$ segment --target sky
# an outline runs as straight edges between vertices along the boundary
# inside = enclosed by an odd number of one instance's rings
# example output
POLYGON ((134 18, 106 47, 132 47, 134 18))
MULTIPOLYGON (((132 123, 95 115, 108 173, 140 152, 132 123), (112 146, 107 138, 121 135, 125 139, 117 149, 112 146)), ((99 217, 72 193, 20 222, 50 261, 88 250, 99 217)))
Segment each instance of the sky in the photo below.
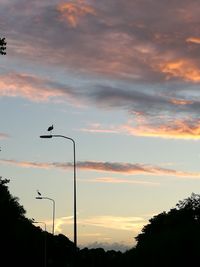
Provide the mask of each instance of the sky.
POLYGON ((74 139, 76 144, 78 247, 100 247, 124 250, 136 244, 135 238, 151 217, 163 211, 168 211, 175 206, 177 202, 190 196, 192 192, 199 194, 200 182, 200 121, 199 117, 200 105, 199 94, 200 74, 200 4, 199 0, 76 0, 72 1, 48 0, 0 0, 0 36, 7 39, 7 56, 0 56, 0 157, 1 177, 10 179, 9 188, 12 195, 17 197, 26 210, 26 217, 47 223, 48 232, 52 231, 52 203, 47 200, 36 200, 38 189, 44 197, 55 199, 56 207, 55 234, 63 233, 73 240, 73 150, 72 141, 62 138, 42 139, 38 136, 50 133, 46 130, 53 124, 54 128, 51 134, 67 136, 74 139))

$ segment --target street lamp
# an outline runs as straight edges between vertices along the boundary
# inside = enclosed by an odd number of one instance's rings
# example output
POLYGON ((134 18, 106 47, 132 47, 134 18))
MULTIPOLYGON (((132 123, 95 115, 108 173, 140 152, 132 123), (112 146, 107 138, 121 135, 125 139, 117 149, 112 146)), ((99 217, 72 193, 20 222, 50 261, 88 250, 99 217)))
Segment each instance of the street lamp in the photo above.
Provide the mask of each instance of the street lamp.
POLYGON ((73 145, 73 152, 74 158, 73 162, 74 168, 73 167, 74 171, 74 241, 75 249, 77 249, 77 217, 76 212, 77 214, 76 209, 76 160, 75 145, 75 141, 71 138, 66 136, 60 135, 41 135, 40 138, 46 138, 61 137, 69 140, 72 141, 73 145))
POLYGON ((44 236, 44 267, 48 266, 47 265, 47 241, 46 238, 47 240, 46 236, 47 232, 46 231, 46 223, 44 222, 38 221, 34 221, 36 220, 32 219, 32 223, 37 224, 43 224, 44 226, 45 231, 44 236))
POLYGON ((46 197, 39 196, 35 198, 38 199, 46 199, 52 201, 53 205, 53 213, 52 218, 53 216, 52 223, 52 233, 54 236, 54 228, 55 214, 55 201, 53 199, 46 197))
POLYGON ((74 241, 75 249, 77 249, 77 227, 76 210, 76 151, 75 147, 76 147, 74 139, 73 139, 69 137, 64 135, 55 134, 51 134, 49 135, 41 135, 40 138, 44 138, 61 137, 67 139, 71 141, 72 141, 73 145, 74 159, 74 241))
POLYGON ((45 222, 37 221, 35 221, 34 218, 32 222, 36 224, 43 224, 44 225, 45 233, 46 231, 46 223, 45 222))

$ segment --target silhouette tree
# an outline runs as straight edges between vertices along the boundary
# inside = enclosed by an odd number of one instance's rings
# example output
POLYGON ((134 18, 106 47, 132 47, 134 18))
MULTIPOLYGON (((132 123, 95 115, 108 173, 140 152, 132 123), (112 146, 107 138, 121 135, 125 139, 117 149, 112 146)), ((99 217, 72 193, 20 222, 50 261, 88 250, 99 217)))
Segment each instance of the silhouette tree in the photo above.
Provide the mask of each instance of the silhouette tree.
POLYGON ((54 236, 50 233, 46 233, 39 227, 33 225, 33 221, 26 218, 25 216, 26 212, 23 207, 18 202, 18 198, 12 196, 8 189, 9 180, 0 178, 0 214, 1 218, 0 223, 0 266, 5 266, 36 267, 44 267, 45 252, 44 247, 44 240, 46 241, 47 249, 47 267, 67 266, 71 266, 72 258, 74 250, 74 244, 66 237, 62 235, 54 236))
POLYGON ((163 212, 155 216, 149 220, 149 224, 143 227, 142 232, 135 238, 138 242, 136 247, 138 266, 170 266, 175 265, 179 266, 184 265, 191 266, 193 262, 200 262, 200 253, 199 255, 200 247, 200 195, 192 193, 191 197, 178 202, 178 204, 168 212, 163 212))
POLYGON ((6 50, 6 48, 7 42, 5 40, 5 38, 0 38, 0 54, 2 55, 6 55, 6 51, 5 53, 6 50))
POLYGON ((79 251, 78 257, 77 266, 84 267, 103 267, 101 266, 108 267, 117 267, 126 266, 122 261, 122 253, 118 251, 110 250, 111 251, 106 251, 102 248, 95 248, 91 249, 85 248, 79 251))

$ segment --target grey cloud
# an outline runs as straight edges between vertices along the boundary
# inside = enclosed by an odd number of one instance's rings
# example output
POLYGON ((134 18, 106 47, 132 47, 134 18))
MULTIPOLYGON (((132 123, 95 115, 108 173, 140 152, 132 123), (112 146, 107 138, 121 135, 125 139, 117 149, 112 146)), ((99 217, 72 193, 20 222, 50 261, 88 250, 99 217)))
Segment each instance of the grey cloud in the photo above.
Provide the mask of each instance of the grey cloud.
POLYGON ((145 88, 145 85, 141 86, 132 86, 132 88, 129 86, 125 89, 108 86, 96 86, 95 90, 89 92, 88 97, 95 101, 98 106, 105 108, 118 108, 120 107, 127 110, 132 114, 136 113, 140 113, 148 117, 149 120, 158 120, 162 114, 162 120, 164 119, 163 115, 165 115, 165 119, 171 120, 175 113, 177 118, 184 118, 190 116, 190 119, 195 119, 199 113, 200 109, 200 103, 196 96, 197 96, 198 92, 196 88, 190 90, 190 96, 187 90, 183 91, 175 90, 163 87, 145 88), (184 105, 178 104, 178 101, 182 101, 185 100, 186 102, 184 105), (177 100, 177 103, 174 101, 177 100))

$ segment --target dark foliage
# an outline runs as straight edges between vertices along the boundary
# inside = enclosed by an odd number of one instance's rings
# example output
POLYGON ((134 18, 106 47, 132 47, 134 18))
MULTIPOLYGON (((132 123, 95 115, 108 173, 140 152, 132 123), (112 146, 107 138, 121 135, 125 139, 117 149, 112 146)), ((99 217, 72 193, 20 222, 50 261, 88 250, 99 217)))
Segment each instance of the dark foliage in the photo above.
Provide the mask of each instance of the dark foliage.
POLYGON ((73 243, 66 237, 62 235, 54 236, 33 225, 32 221, 26 218, 24 208, 18 203, 18 199, 12 196, 9 192, 7 185, 10 180, 0 179, 0 212, 1 216, 0 225, 0 245, 1 249, 0 266, 13 266, 30 267, 34 266, 41 267, 45 267, 45 259, 46 261, 46 266, 53 267, 70 265, 73 259, 74 249, 73 243), (45 248, 46 250, 46 259, 45 256, 45 248))
POLYGON ((105 250, 101 248, 97 248, 93 249, 84 248, 79 252, 78 259, 78 266, 85 267, 100 267, 104 266, 105 267, 116 266, 116 267, 120 266, 124 266, 122 260, 122 253, 111 250, 106 252, 105 250))
POLYGON ((136 238, 137 242, 137 246, 124 253, 113 251, 106 251, 102 248, 92 249, 85 248, 76 252, 73 244, 65 235, 53 235, 34 225, 32 221, 26 218, 24 208, 18 203, 18 199, 10 195, 7 185, 10 180, 0 179, 0 212, 1 216, 0 225, 0 266, 4 266, 55 267, 69 266, 84 267, 113 267, 139 267, 148 266, 152 267, 179 266, 186 266, 199 265, 200 259, 200 195, 193 194, 188 198, 182 201, 179 201, 177 205, 168 212, 163 212, 150 219, 148 224, 144 226, 141 232, 136 238))
POLYGON ((150 223, 145 226, 142 231, 136 238, 138 242, 136 248, 136 257, 139 264, 138 266, 170 266, 174 265, 179 266, 189 266, 200 261, 200 195, 192 194, 191 197, 179 202, 175 207, 168 212, 164 212, 157 215, 150 219, 150 223))
POLYGON ((0 38, 0 54, 2 55, 6 55, 6 49, 7 41, 6 43, 5 38, 0 38))

